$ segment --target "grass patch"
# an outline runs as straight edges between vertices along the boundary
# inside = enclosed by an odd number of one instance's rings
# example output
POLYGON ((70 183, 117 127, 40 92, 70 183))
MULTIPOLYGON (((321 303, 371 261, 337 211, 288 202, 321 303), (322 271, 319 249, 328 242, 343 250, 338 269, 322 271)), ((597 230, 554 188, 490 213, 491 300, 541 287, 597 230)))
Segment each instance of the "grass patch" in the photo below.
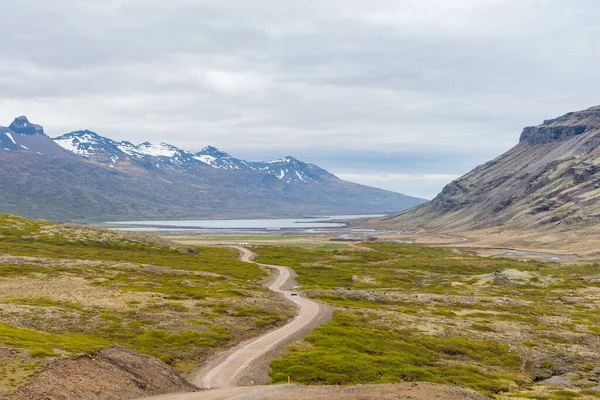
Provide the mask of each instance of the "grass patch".
POLYGON ((455 384, 491 394, 507 391, 519 371, 521 363, 520 357, 505 346, 491 342, 479 342, 460 337, 453 337, 445 339, 418 335, 410 332, 372 327, 369 321, 340 312, 336 312, 331 322, 319 328, 305 339, 310 346, 292 347, 283 358, 272 362, 272 378, 275 383, 284 383, 290 375, 295 382, 307 384, 349 384, 386 383, 404 381, 423 381, 455 384))
MULTIPOLYGON (((214 348, 233 345, 247 335, 254 335, 276 324, 293 313, 291 305, 288 309, 274 300, 260 282, 267 274, 258 265, 237 261, 238 252, 230 249, 183 246, 147 235, 102 230, 30 220, 0 213, 0 255, 10 255, 0 267, 0 308, 0 327, 0 348, 19 349, 11 371, 21 371, 32 358, 44 366, 46 357, 74 356, 117 344, 159 358, 187 373, 199 365, 214 348), (10 297, 3 293, 2 283, 25 280, 27 289, 20 293, 12 289, 10 297), (77 302, 67 301, 70 279, 78 287, 77 302), (33 292, 36 280, 47 283, 43 296, 33 292), (254 306, 244 313, 245 302, 254 306), (90 301, 84 295, 89 287, 90 301), (232 323, 236 313, 240 316, 232 323)), ((15 377, 15 386, 25 382, 15 377)))
POLYGON ((78 354, 96 350, 102 347, 110 345, 110 342, 102 338, 98 338, 83 334, 63 334, 59 335, 53 334, 15 327, 4 323, 0 323, 0 342, 12 347, 25 348, 38 352, 39 357, 41 351, 53 352, 57 348, 72 353, 78 354))
MULTIPOLYGON (((313 384, 330 384, 384 383, 404 381, 429 381, 454 384, 474 389, 486 395, 495 395, 517 387, 529 389, 532 382, 555 372, 545 364, 567 365, 582 376, 590 375, 589 365, 598 365, 600 358, 595 350, 596 335, 600 334, 599 296, 588 289, 599 285, 586 277, 600 275, 600 265, 568 266, 542 262, 480 257, 470 252, 409 244, 376 242, 324 252, 308 248, 292 248, 284 246, 255 247, 259 262, 289 266, 295 270, 306 294, 336 307, 337 311, 333 320, 305 339, 308 345, 292 347, 282 359, 273 363, 273 379, 284 383, 289 375, 295 382, 313 384), (513 279, 511 274, 496 274, 507 269, 529 272, 527 279, 513 279), (573 353, 577 354, 578 364, 573 364, 573 353), (566 295, 573 296, 573 300, 564 301, 566 295)), ((551 399, 577 395, 581 389, 549 395, 551 399)))

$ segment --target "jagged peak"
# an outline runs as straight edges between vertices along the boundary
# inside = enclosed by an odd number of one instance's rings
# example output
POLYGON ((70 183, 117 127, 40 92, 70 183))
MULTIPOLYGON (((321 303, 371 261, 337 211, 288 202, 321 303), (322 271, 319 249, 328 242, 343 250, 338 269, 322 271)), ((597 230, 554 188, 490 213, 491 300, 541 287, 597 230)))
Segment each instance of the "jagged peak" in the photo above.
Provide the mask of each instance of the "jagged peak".
POLYGON ((45 135, 44 131, 42 126, 35 124, 31 123, 26 116, 21 116, 16 118, 9 126, 9 129, 16 133, 21 134, 29 135, 40 134, 45 135))
POLYGON ((86 136, 90 136, 96 139, 105 139, 110 140, 110 139, 103 137, 96 133, 92 131, 85 129, 87 130, 79 130, 67 133, 63 135, 53 138, 53 140, 57 140, 65 138, 81 137, 86 136))
POLYGON ((288 155, 279 159, 273 160, 265 161, 265 163, 272 164, 277 164, 281 163, 288 164, 296 163, 300 163, 304 164, 304 163, 292 156, 288 155))
POLYGON ((210 156, 222 158, 223 157, 230 157, 230 155, 224 151, 220 149, 210 145, 202 149, 200 152, 199 152, 195 154, 199 156, 204 155, 210 155, 210 156))

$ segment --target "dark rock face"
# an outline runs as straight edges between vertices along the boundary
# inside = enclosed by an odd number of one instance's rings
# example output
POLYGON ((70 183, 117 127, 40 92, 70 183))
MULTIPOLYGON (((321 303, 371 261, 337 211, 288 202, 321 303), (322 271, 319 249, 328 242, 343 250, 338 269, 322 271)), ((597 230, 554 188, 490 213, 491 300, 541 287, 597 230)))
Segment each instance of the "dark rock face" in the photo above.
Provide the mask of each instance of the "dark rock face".
POLYGON ((9 129, 16 133, 26 135, 32 135, 39 134, 44 135, 44 131, 42 126, 30 123, 25 115, 17 118, 10 124, 9 129))
POLYGON ((574 136, 583 134, 589 128, 585 126, 563 126, 565 127, 556 126, 550 127, 539 126, 535 127, 525 127, 520 138, 520 142, 526 142, 532 144, 541 144, 564 139, 574 136))
POLYGON ((520 142, 532 144, 540 144, 567 139, 571 137, 580 135, 593 130, 600 128, 600 107, 593 107, 586 110, 568 113, 560 117, 554 119, 546 120, 541 125, 532 127, 525 127, 520 137, 520 142))

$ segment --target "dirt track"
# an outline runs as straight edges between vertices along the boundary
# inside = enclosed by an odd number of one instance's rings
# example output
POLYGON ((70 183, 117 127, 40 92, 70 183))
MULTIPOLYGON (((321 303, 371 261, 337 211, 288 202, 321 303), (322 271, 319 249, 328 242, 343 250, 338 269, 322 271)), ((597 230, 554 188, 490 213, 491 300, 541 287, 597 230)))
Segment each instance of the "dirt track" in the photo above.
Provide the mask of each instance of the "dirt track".
POLYGON ((397 400, 401 399, 412 400, 429 400, 433 399, 454 400, 487 400, 490 399, 470 390, 446 385, 427 383, 403 383, 399 384, 340 386, 309 386, 287 385, 248 387, 225 388, 192 393, 185 393, 166 396, 157 396, 150 399, 155 400, 280 400, 284 399, 303 400, 397 400))
MULTIPOLYGON (((299 332, 305 332, 309 327, 313 327, 315 321, 319 319, 323 306, 317 302, 301 296, 292 296, 291 292, 283 289, 290 277, 290 270, 285 267, 269 265, 262 265, 279 271, 279 275, 269 287, 273 292, 280 293, 288 300, 296 304, 298 308, 298 312, 295 318, 284 326, 239 346, 224 358, 218 359, 202 370, 192 382, 202 388, 223 388, 236 386, 240 375, 252 365, 256 360, 285 343, 291 338, 296 337, 299 332)), ((247 262, 253 262, 254 254, 245 248, 237 247, 241 254, 240 260, 247 262)))
MULTIPOLYGON (((192 393, 177 393, 152 397, 145 400, 273 400, 287 398, 302 400, 327 400, 331 399, 356 400, 412 399, 417 400, 426 400, 434 398, 441 398, 449 400, 483 400, 488 399, 472 391, 451 386, 426 383, 407 383, 387 385, 319 386, 280 385, 272 386, 238 386, 241 376, 255 367, 255 362, 287 342, 307 333, 317 325, 323 312, 324 306, 309 299, 299 296, 291 296, 289 291, 283 290, 290 277, 290 269, 281 266, 263 265, 277 270, 280 274, 269 287, 273 292, 280 293, 299 307, 298 315, 289 323, 260 337, 239 345, 208 364, 195 378, 193 383, 200 387, 210 389, 192 393)), ((254 253, 242 247, 235 247, 240 253, 240 260, 253 263, 254 253)))

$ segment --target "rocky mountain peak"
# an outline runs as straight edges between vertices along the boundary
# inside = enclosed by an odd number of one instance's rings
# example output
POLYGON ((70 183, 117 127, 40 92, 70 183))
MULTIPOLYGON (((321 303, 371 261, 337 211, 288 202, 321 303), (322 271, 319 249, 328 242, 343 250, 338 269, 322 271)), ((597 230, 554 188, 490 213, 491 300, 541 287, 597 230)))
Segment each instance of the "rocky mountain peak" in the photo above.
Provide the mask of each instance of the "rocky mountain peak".
POLYGON ((207 155, 218 158, 226 157, 230 157, 230 155, 222 150, 210 145, 195 154, 199 156, 206 155, 207 155))
POLYGON ((264 163, 273 164, 304 164, 303 162, 291 156, 286 156, 284 157, 279 159, 267 161, 264 163))
POLYGON ((9 129, 16 133, 21 134, 29 135, 40 134, 44 135, 44 131, 42 126, 30 123, 26 116, 19 116, 9 125, 9 129))
POLYGON ((86 129, 87 130, 81 130, 68 133, 64 135, 63 136, 63 137, 67 136, 76 137, 81 137, 88 136, 99 139, 103 137, 94 132, 86 129))
POLYGON ((525 127, 520 137, 520 143, 537 144, 543 144, 562 140, 596 130, 600 131, 600 106, 596 106, 581 111, 571 112, 557 118, 546 120, 540 125, 531 127, 525 127))

